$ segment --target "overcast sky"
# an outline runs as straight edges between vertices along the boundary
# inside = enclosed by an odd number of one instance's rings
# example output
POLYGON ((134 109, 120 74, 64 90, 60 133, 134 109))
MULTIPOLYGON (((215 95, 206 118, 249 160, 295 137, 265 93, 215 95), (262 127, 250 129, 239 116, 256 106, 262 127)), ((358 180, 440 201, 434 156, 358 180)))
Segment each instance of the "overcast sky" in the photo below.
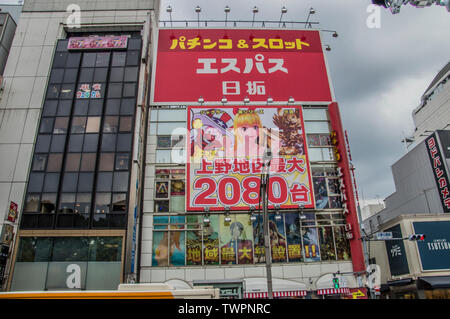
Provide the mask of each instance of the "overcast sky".
POLYGON ((227 20, 253 20, 252 8, 256 6, 260 9, 254 20, 279 21, 282 7, 286 6, 288 11, 283 17, 283 21, 306 21, 310 6, 317 10, 310 20, 320 22, 318 28, 338 31, 339 37, 334 39, 329 32, 324 34, 323 43, 331 45, 332 51, 325 51, 336 99, 339 104, 344 128, 348 133, 360 200, 371 201, 381 200, 396 191, 390 167, 406 153, 405 145, 401 142, 403 134, 412 135, 414 128, 411 111, 418 106, 421 96, 436 74, 450 59, 450 13, 443 7, 434 5, 426 8, 415 8, 410 5, 402 6, 400 14, 392 15, 388 9, 381 8, 380 20, 380 28, 368 28, 367 20, 373 21, 373 11, 367 12, 371 0, 349 0, 341 1, 319 0, 300 1, 296 0, 161 0, 160 20, 170 20, 166 9, 169 4, 172 8, 172 20, 198 19, 193 7, 199 5, 202 9, 199 19, 225 19, 224 6, 232 7, 227 20))

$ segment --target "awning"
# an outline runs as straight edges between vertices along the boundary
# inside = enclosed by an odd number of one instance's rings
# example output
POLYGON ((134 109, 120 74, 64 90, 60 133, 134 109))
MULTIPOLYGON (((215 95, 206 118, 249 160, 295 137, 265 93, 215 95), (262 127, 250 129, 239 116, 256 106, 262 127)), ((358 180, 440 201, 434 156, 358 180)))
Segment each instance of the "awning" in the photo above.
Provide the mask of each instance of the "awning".
POLYGON ((407 279, 403 279, 392 281, 388 281, 387 284, 389 286, 403 286, 411 284, 413 280, 411 279, 413 278, 405 278, 407 279))
MULTIPOLYGON (((307 291, 306 290, 303 290, 299 291, 275 291, 273 292, 273 296, 277 298, 288 297, 302 297, 307 295, 307 291)), ((250 292, 244 294, 244 297, 249 299, 256 298, 268 298, 268 293, 266 292, 250 292)))
POLYGON ((318 289, 316 293, 318 294, 316 295, 324 295, 341 294, 350 294, 350 289, 348 288, 332 288, 328 289, 318 289))
POLYGON ((430 276, 428 277, 421 277, 417 278, 419 279, 418 287, 425 289, 447 288, 450 288, 450 276, 430 276))

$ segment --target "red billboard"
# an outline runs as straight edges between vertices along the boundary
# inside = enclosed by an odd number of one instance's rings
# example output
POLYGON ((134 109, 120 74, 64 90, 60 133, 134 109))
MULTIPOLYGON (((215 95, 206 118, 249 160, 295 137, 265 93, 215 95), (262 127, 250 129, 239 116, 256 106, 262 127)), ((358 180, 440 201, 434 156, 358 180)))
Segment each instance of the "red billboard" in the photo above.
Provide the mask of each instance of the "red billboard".
POLYGON ((307 151, 301 106, 289 107, 256 106, 247 108, 237 107, 200 107, 190 106, 188 110, 187 197, 187 211, 203 211, 207 206, 211 210, 224 211, 227 207, 231 210, 248 210, 251 206, 258 207, 260 200, 260 190, 261 176, 264 172, 263 164, 265 150, 270 149, 272 153, 269 169, 268 196, 268 208, 297 208, 301 206, 308 208, 314 208, 312 196, 310 168, 307 151))
POLYGON ((319 32, 315 30, 219 29, 161 29, 158 34, 157 51, 154 67, 152 100, 153 104, 182 103, 197 103, 201 96, 205 102, 220 102, 224 97, 230 102, 242 102, 246 97, 252 102, 265 102, 269 97, 278 102, 288 101, 291 96, 296 102, 329 102, 333 100, 319 32))

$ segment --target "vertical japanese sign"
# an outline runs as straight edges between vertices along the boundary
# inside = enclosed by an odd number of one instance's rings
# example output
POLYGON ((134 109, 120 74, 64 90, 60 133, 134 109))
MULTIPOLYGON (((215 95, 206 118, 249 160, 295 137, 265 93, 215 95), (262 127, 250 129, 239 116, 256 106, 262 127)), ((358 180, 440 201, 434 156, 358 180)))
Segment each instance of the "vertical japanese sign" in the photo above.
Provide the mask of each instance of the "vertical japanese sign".
POLYGON ((14 223, 17 217, 18 207, 19 206, 15 203, 11 201, 8 215, 8 220, 14 223))
POLYGON ((284 30, 208 29, 204 30, 192 29, 159 29, 157 53, 154 66, 152 104, 197 102, 200 96, 207 102, 220 102, 224 97, 229 101, 242 101, 246 96, 253 102, 267 101, 268 96, 278 101, 286 101, 292 96, 296 101, 321 102, 331 102, 332 98, 319 32, 315 30, 284 30))
POLYGON ((425 139, 425 142, 430 161, 437 187, 437 188, 442 205, 444 213, 450 213, 450 186, 446 168, 445 165, 445 157, 442 156, 435 132, 425 139))
POLYGON ((261 175, 263 171, 264 152, 270 148, 272 152, 272 159, 270 163, 270 177, 268 187, 268 208, 296 208, 301 205, 307 208, 313 208, 310 171, 305 142, 305 135, 301 107, 274 107, 259 106, 251 108, 225 107, 216 108, 188 107, 187 198, 187 211, 202 211, 206 206, 213 210, 223 210, 227 207, 232 210, 246 210, 253 206, 259 205, 261 175))
MULTIPOLYGON (((407 274, 409 274, 409 270, 404 243, 403 240, 390 240, 385 242, 386 250, 388 257, 389 266, 391 274, 391 276, 397 276, 407 274)), ((398 238, 402 238, 402 233, 401 228, 399 224, 384 231, 388 232, 392 232, 394 237, 398 238)))

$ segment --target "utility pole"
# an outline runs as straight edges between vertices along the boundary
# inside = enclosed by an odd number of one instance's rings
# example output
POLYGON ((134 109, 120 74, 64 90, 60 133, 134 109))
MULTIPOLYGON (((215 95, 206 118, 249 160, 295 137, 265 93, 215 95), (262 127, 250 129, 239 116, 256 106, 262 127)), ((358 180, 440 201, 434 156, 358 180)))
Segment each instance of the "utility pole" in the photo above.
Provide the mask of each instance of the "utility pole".
POLYGON ((264 237, 265 253, 266 273, 267 279, 268 299, 273 299, 272 277, 271 268, 271 261, 270 240, 269 229, 268 206, 268 198, 267 194, 269 181, 269 176, 270 164, 272 157, 271 149, 267 149, 263 156, 263 172, 261 178, 262 195, 263 209, 263 227, 264 237))

